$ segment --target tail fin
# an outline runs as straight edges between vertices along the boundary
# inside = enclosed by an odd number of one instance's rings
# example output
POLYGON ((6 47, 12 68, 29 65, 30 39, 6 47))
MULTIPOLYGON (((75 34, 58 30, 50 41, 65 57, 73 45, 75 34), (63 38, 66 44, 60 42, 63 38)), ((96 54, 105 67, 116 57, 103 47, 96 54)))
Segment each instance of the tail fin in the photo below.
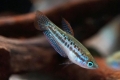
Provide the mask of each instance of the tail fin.
POLYGON ((47 30, 47 28, 49 24, 50 21, 42 12, 38 11, 36 13, 35 21, 35 25, 36 29, 41 30, 47 30))

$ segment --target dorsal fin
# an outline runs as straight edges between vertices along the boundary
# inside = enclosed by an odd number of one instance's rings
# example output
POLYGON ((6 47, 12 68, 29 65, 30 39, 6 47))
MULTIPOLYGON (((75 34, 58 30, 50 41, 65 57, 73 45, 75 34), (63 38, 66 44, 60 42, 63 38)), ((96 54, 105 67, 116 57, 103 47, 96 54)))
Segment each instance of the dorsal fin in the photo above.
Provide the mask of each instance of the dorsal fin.
POLYGON ((70 34, 74 36, 73 30, 69 23, 68 24, 68 20, 67 22, 63 17, 62 20, 62 24, 63 30, 70 34))

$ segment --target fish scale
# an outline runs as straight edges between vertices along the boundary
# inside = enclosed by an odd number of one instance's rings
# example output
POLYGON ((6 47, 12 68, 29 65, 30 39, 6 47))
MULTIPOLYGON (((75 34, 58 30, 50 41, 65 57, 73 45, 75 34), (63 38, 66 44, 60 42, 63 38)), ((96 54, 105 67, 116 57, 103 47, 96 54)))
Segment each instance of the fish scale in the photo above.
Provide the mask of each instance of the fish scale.
MULTIPOLYGON (((57 53, 61 52, 59 53, 63 53, 65 52, 61 50, 59 46, 57 46, 57 42, 54 40, 53 39, 53 38, 50 33, 49 31, 44 31, 45 36, 46 34, 48 41, 49 39, 51 44, 52 42, 52 46, 55 46, 56 44, 55 50, 60 52, 57 53)), ((67 56, 64 54, 60 54, 65 57, 67 56)))
POLYGON ((72 28, 68 22, 64 19, 62 21, 63 30, 58 27, 45 16, 42 12, 38 11, 36 15, 35 22, 38 26, 36 26, 36 28, 42 31, 43 31, 43 32, 47 38, 50 43, 53 47, 60 55, 64 57, 68 57, 70 61, 84 68, 90 69, 94 69, 98 68, 98 66, 96 62, 90 53, 79 41, 74 38, 74 34, 72 28))
MULTIPOLYGON (((64 36, 60 33, 60 29, 59 32, 56 28, 56 31, 54 27, 49 27, 49 28, 51 32, 54 36, 55 37, 58 39, 59 39, 59 41, 63 42, 62 41, 61 39, 63 38, 65 38, 65 36, 64 36), (54 35, 58 34, 58 36, 56 36, 54 35), (60 39, 60 38, 58 37, 63 37, 60 39)), ((83 61, 87 60, 85 59, 85 55, 84 57, 83 55, 79 53, 79 54, 75 52, 77 51, 75 47, 74 46, 76 45, 71 45, 73 49, 72 52, 83 61), (81 57, 81 55, 82 55, 82 56, 81 57)), ((68 39, 67 37, 65 41, 68 45, 69 44, 68 39)), ((70 51, 70 47, 69 49, 65 44, 66 43, 61 43, 64 44, 70 51)))

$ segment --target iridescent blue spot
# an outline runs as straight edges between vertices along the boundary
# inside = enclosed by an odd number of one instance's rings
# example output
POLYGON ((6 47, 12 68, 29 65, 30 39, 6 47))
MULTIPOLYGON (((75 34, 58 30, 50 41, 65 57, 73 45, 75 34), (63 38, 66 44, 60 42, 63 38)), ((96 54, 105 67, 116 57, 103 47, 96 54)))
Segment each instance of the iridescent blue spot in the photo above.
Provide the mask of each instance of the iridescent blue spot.
POLYGON ((88 60, 88 58, 89 57, 85 56, 85 60, 88 60))
POLYGON ((87 65, 89 67, 93 67, 93 62, 88 62, 87 65))
POLYGON ((117 61, 113 61, 111 64, 114 68, 118 68, 119 65, 117 61))
POLYGON ((83 63, 81 62, 83 61, 78 58, 75 59, 75 60, 80 63, 83 63))

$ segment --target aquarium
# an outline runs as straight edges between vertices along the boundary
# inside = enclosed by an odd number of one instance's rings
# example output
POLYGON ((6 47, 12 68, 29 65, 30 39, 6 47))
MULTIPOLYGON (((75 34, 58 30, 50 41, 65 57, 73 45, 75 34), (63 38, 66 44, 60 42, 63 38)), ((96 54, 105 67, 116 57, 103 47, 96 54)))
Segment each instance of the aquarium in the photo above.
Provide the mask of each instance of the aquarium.
POLYGON ((1 6, 0 11, 0 80, 119 80, 120 78, 120 21, 120 1, 118 0, 87 0, 19 0, 21 1, 15 0, 2 0, 0 2, 1 6))

